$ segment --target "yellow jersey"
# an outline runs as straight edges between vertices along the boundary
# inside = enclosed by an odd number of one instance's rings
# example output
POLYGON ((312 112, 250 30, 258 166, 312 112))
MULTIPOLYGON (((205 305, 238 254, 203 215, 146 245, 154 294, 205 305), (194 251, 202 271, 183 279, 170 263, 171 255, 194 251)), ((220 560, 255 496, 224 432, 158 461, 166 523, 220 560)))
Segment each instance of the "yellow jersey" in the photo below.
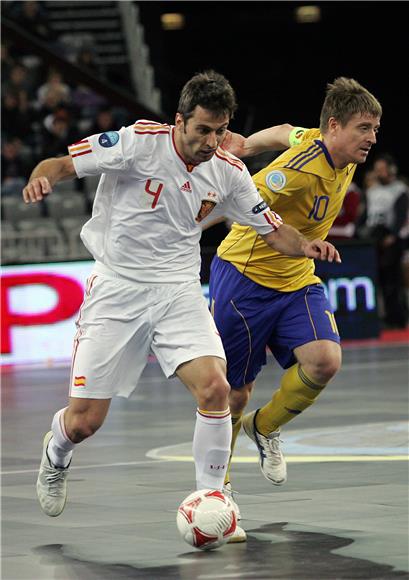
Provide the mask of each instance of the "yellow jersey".
MULTIPOLYGON (((252 177, 261 195, 271 208, 281 216, 284 221, 299 230, 309 241, 317 238, 325 239, 334 221, 341 209, 347 189, 352 180, 356 168, 356 164, 350 164, 341 170, 335 168, 318 129, 310 129, 305 131, 300 143, 282 153, 271 163, 252 177)), ((230 262, 244 275, 260 285, 286 292, 294 291, 313 283, 319 283, 320 279, 314 273, 315 267, 314 260, 306 257, 288 257, 269 247, 253 228, 234 223, 230 232, 218 247, 217 253, 220 258, 230 262)))

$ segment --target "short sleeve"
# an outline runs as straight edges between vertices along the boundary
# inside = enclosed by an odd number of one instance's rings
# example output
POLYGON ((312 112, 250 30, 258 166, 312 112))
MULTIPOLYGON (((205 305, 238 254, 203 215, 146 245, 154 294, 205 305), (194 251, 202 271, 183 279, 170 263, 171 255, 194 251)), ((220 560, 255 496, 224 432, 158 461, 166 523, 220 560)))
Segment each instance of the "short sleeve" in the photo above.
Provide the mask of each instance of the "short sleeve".
POLYGON ((135 151, 136 141, 134 133, 133 126, 121 128, 119 131, 110 131, 103 133, 93 135, 69 146, 68 150, 74 164, 77 175, 81 178, 86 176, 97 175, 104 173, 116 173, 127 170, 135 156, 135 151))
POLYGON ((223 212, 225 216, 242 225, 248 225, 252 227, 261 235, 266 235, 271 232, 276 230, 282 223, 281 217, 270 209, 268 205, 262 198, 257 190, 247 169, 245 168, 236 183, 232 193, 223 204, 223 212))
POLYGON ((253 177, 256 186, 263 198, 272 208, 281 195, 287 196, 291 196, 306 190, 306 183, 309 179, 308 175, 287 168, 274 166, 270 166, 260 171, 257 175, 253 177))

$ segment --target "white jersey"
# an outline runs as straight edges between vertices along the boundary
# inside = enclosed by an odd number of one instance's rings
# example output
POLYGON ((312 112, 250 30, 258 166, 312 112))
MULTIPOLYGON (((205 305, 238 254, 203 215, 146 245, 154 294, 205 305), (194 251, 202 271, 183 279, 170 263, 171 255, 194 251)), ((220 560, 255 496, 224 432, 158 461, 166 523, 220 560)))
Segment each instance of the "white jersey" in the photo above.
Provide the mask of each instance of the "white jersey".
POLYGON ((82 240, 95 259, 121 276, 143 283, 159 282, 176 283, 199 279, 201 222, 209 215, 221 214, 244 225, 249 225, 262 235, 275 230, 282 222, 280 217, 270 210, 259 194, 245 165, 236 157, 219 148, 211 159, 196 166, 186 164, 176 149, 174 137, 175 126, 142 120, 128 127, 89 137, 70 146, 69 150, 78 177, 101 175, 94 202, 92 217, 84 226, 81 233, 82 240))
POLYGON ((369 187, 366 193, 367 201, 367 226, 374 227, 379 225, 383 225, 388 228, 392 228, 395 220, 395 215, 394 206, 397 200, 403 193, 408 191, 406 184, 400 180, 396 180, 388 184, 376 184, 369 187))

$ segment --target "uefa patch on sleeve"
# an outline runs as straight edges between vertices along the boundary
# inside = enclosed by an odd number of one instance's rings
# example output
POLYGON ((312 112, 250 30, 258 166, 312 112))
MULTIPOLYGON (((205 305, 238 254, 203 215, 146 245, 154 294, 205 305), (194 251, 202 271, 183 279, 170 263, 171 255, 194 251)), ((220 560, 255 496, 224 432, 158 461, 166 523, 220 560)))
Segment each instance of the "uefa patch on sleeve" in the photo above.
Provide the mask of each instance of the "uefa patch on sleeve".
POLYGON ((254 214, 258 214, 265 210, 268 206, 266 202, 264 201, 262 202, 261 202, 252 208, 252 213, 254 214))
POLYGON ((119 140, 119 133, 115 131, 109 131, 105 133, 102 133, 99 137, 98 141, 101 146, 107 148, 111 147, 117 144, 119 140))
POLYGON ((273 170, 266 175, 265 180, 267 187, 273 191, 280 191, 285 186, 286 182, 286 177, 284 173, 278 170, 273 170))

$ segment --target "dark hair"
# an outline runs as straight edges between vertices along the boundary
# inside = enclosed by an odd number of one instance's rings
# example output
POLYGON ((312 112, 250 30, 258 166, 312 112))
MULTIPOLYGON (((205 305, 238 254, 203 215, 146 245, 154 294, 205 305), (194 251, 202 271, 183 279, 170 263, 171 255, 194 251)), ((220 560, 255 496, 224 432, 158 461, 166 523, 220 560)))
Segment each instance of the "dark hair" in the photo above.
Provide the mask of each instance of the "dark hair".
POLYGON ((397 175, 398 171, 398 167, 396 161, 392 155, 386 152, 385 153, 381 153, 377 154, 373 161, 374 166, 377 161, 384 161, 386 164, 390 173, 394 175, 397 175))
POLYGON ((375 156, 374 161, 375 162, 379 160, 383 160, 384 161, 389 165, 396 165, 396 161, 393 156, 389 153, 385 152, 380 152, 375 156))
POLYGON ((192 116, 196 106, 200 106, 205 109, 210 111, 219 116, 227 115, 232 118, 237 107, 235 93, 228 80, 222 75, 212 70, 208 70, 193 76, 184 86, 181 92, 177 112, 182 114, 186 122, 192 116))
POLYGON ((335 79, 333 83, 327 85, 326 97, 321 111, 320 120, 320 131, 324 134, 328 129, 328 122, 330 117, 334 117, 344 127, 355 113, 368 114, 374 117, 381 117, 382 113, 382 108, 378 100, 365 88, 352 78, 340 77, 335 79))

